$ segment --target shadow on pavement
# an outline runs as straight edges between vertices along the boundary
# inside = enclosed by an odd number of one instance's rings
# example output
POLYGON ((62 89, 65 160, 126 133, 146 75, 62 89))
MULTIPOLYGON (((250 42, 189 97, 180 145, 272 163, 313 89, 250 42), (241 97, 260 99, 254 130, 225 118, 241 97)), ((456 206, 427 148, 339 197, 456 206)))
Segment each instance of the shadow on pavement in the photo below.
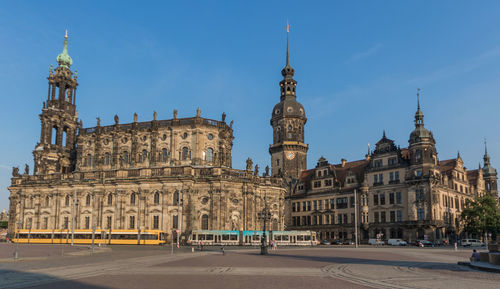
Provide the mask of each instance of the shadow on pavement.
POLYGON ((93 285, 90 284, 72 280, 66 280, 48 275, 25 272, 12 270, 0 270, 0 288, 4 289, 15 288, 49 288, 53 289, 62 288, 67 288, 76 289, 81 288, 100 289, 111 288, 93 285))
MULTIPOLYGON (((468 271, 463 269, 462 269, 455 263, 451 263, 427 261, 415 261, 393 260, 368 259, 362 258, 339 257, 319 256, 315 256, 283 254, 269 254, 268 256, 279 258, 285 258, 319 262, 327 263, 340 264, 355 264, 374 265, 398 267, 406 267, 426 269, 442 269, 452 271, 468 271)), ((257 256, 259 253, 248 252, 247 255, 253 255, 257 256)))

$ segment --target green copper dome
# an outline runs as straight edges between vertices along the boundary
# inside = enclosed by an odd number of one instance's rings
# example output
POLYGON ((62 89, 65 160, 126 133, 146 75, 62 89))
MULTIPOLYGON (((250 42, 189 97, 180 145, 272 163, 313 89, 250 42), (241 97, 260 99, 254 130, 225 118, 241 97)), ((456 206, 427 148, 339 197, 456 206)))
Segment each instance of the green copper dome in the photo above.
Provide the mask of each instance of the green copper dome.
POLYGON ((56 59, 60 67, 62 67, 69 68, 72 64, 72 59, 69 55, 67 51, 68 42, 67 38, 68 40, 67 29, 66 31, 64 43, 64 47, 62 52, 58 55, 56 59))

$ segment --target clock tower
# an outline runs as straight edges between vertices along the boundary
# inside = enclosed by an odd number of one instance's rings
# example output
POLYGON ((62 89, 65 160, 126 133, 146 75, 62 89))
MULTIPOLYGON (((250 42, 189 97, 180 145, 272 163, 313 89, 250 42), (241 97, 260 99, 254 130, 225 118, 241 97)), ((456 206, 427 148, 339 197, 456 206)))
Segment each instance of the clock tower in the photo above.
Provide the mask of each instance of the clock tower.
POLYGON ((276 104, 272 112, 270 123, 273 128, 273 143, 269 149, 272 163, 271 168, 271 174, 274 176, 283 176, 288 183, 299 178, 301 172, 306 169, 308 145, 304 143, 304 126, 307 120, 303 106, 296 100, 296 90, 297 82, 293 79, 294 73, 294 69, 290 66, 289 51, 289 27, 287 24, 287 38, 286 65, 282 70, 283 79, 280 83, 280 102, 276 104))

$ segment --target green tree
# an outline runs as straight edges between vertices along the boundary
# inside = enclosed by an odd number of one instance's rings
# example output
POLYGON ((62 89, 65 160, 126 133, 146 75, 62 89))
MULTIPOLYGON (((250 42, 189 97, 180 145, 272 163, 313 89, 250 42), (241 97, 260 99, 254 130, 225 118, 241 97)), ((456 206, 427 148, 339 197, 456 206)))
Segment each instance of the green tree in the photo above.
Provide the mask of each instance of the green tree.
POLYGON ((491 233, 492 237, 500 233, 500 214, 496 199, 492 196, 488 194, 477 198, 474 201, 466 200, 466 207, 461 214, 461 218, 464 224, 464 230, 471 234, 483 236, 486 233, 491 233))
POLYGON ((0 228, 6 229, 8 226, 8 221, 0 221, 0 228))

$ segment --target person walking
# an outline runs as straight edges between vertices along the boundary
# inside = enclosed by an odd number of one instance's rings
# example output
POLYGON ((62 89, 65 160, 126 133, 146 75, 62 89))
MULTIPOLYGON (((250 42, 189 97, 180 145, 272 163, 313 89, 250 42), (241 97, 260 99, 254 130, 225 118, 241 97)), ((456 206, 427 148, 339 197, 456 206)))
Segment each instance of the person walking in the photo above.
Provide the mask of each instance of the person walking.
POLYGON ((479 262, 480 260, 480 256, 479 251, 478 253, 476 249, 474 249, 472 254, 470 258, 470 261, 473 262, 479 262))

